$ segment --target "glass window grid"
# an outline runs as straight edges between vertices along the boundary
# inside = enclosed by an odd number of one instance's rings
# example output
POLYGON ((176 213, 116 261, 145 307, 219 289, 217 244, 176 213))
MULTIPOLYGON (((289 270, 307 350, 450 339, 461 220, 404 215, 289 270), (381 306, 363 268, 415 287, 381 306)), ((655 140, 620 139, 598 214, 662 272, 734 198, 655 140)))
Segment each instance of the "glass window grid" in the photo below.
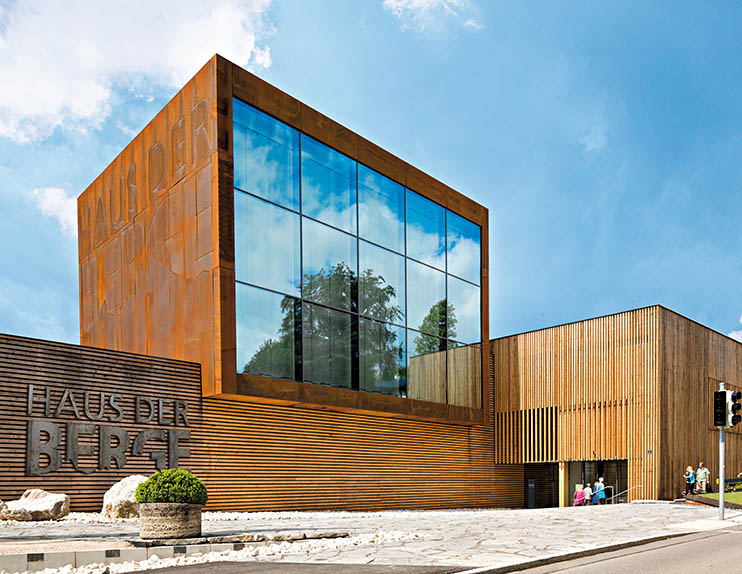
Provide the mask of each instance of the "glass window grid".
MULTIPOLYGON (((352 321, 357 321, 359 317, 377 322, 405 328, 408 334, 407 349, 407 366, 409 369, 409 332, 421 333, 418 330, 407 325, 408 305, 409 290, 407 287, 407 273, 405 264, 405 308, 406 308, 404 324, 391 322, 380 321, 374 317, 363 314, 358 311, 350 311, 332 306, 305 300, 303 294, 304 273, 303 256, 303 221, 305 218, 329 227, 355 239, 356 249, 356 282, 360 273, 359 240, 360 239, 359 214, 359 205, 358 191, 359 187, 358 178, 358 165, 364 165, 368 170, 377 171, 349 157, 356 164, 356 199, 355 203, 356 217, 356 234, 352 234, 344 230, 333 225, 302 213, 302 187, 301 168, 302 162, 301 137, 299 137, 298 153, 299 157, 299 198, 298 203, 299 207, 298 211, 282 205, 270 200, 254 194, 246 190, 235 187, 234 189, 252 196, 267 202, 279 208, 298 214, 300 217, 300 243, 299 247, 301 274, 300 279, 301 283, 300 296, 296 297, 290 294, 284 293, 249 283, 238 281, 236 282, 251 286, 260 289, 293 297, 299 301, 303 313, 306 303, 326 308, 344 313, 350 316, 352 321)), ((446 301, 448 301, 448 282, 447 278, 449 275, 474 286, 480 289, 480 309, 482 300, 481 289, 481 260, 479 265, 480 273, 480 285, 448 272, 448 217, 449 209, 442 205, 444 212, 444 251, 444 273, 446 277, 445 286, 446 301)), ((407 203, 408 191, 413 191, 404 186, 404 205, 403 209, 404 225, 404 254, 381 245, 364 237, 364 241, 379 248, 404 257, 429 268, 440 272, 440 269, 407 255, 407 203)), ((449 340, 448 337, 436 337, 432 335, 427 335, 439 339, 443 344, 442 352, 451 347, 450 343, 461 346, 476 344, 481 344, 481 340, 477 343, 472 343, 466 344, 453 340, 449 340)), ((358 350, 357 341, 355 343, 354 370, 358 371, 358 350)), ((355 380, 352 390, 358 390, 359 381, 355 380)), ((318 142, 344 155, 343 153, 322 142, 318 142)), ((300 134, 305 133, 298 129, 291 127, 300 134)), ((480 383, 480 395, 482 390, 483 377, 480 383)), ((271 116, 276 122, 285 123, 271 116)), ((304 382, 304 377, 302 372, 301 382, 304 382)), ((448 397, 446 397, 446 404, 448 404, 448 397)), ((446 365, 448 360, 446 352, 446 365)), ((438 205, 434 200, 429 200, 438 205)), ((357 310, 360 305, 356 305, 357 310)))

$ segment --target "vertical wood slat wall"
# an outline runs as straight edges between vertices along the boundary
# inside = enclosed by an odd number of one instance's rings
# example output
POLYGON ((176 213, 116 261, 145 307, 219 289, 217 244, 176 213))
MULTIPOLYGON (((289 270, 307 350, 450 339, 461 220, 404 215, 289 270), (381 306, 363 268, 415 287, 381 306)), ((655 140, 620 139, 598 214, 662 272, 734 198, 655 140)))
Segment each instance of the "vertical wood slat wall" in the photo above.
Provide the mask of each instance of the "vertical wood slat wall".
MULTIPOLYGON (((662 359, 660 384, 662 410, 659 418, 663 440, 660 492, 664 498, 676 497, 685 484, 682 475, 688 465, 695 467, 702 460, 709 469, 714 487, 719 470, 718 450, 719 432, 713 427, 712 408, 712 396, 722 380, 728 390, 742 391, 742 344, 717 332, 711 330, 672 311, 663 308, 661 315, 661 339, 662 359)), ((726 476, 732 478, 742 471, 742 424, 726 431, 726 476)))
POLYGON ((642 485, 630 492, 629 499, 657 497, 660 452, 659 403, 659 307, 650 307, 491 341, 495 370, 496 463, 519 463, 552 461, 629 459, 629 486, 642 485))

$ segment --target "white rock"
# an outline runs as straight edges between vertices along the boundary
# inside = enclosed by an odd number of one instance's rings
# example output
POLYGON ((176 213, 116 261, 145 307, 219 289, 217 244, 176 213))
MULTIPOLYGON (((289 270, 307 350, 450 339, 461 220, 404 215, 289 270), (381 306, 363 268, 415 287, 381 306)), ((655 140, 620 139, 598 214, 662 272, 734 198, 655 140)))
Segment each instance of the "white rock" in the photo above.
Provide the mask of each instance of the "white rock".
POLYGON ((139 515, 138 508, 139 506, 135 497, 137 486, 148 479, 142 475, 132 475, 125 478, 116 483, 105 493, 103 501, 103 507, 101 511, 101 516, 107 518, 137 518, 139 515))
POLYGON ((4 508, 0 508, 0 518, 8 520, 23 520, 27 521, 56 520, 61 519, 69 513, 70 499, 66 494, 47 492, 41 489, 30 489, 25 491, 20 499, 7 502, 4 508))

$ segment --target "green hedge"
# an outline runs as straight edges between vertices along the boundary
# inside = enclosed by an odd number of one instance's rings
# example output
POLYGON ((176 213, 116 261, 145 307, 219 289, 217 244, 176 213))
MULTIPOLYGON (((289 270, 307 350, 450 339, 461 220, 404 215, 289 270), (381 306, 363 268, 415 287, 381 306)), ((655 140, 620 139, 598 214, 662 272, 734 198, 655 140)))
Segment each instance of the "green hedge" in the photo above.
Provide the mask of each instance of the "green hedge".
POLYGON ((170 502, 205 505, 208 499, 207 489, 202 481, 188 471, 181 469, 166 469, 155 473, 137 487, 135 500, 139 503, 147 503, 170 502))

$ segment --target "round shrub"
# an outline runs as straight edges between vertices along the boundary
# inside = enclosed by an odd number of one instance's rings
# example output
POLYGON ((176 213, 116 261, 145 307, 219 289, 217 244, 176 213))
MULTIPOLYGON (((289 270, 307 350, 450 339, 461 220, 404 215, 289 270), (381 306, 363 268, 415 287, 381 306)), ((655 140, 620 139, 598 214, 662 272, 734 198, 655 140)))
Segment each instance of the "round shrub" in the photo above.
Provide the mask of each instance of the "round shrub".
POLYGON ((182 469, 166 469, 155 473, 145 481, 138 485, 136 492, 136 502, 141 503, 152 503, 169 502, 204 505, 208 499, 207 489, 202 481, 191 473, 182 469))

